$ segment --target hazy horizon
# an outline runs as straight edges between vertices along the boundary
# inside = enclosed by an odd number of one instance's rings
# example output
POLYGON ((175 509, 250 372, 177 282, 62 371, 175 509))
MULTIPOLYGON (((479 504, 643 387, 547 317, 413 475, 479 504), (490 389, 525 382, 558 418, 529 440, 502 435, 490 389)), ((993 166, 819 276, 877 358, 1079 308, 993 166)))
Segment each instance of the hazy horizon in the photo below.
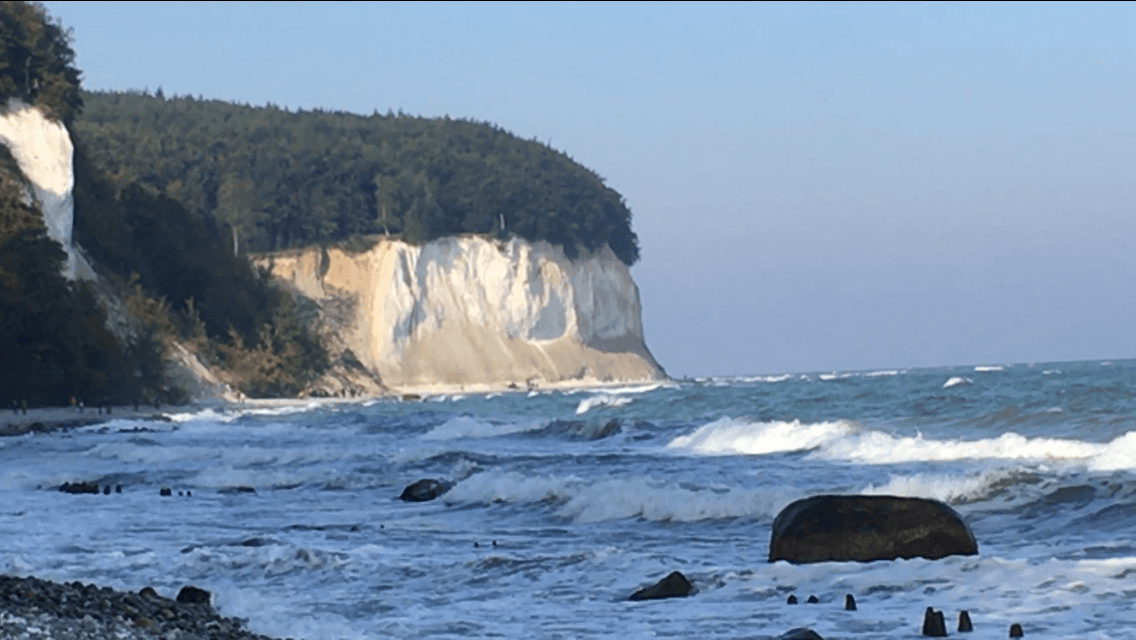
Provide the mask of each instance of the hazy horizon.
POLYGON ((979 4, 721 4, 412 4, 89 3, 45 2, 48 12, 72 30, 85 90, 146 90, 263 105, 461 117, 493 122, 519 136, 545 141, 601 175, 628 200, 643 259, 631 270, 641 290, 647 345, 672 377, 1120 359, 1135 357, 1132 236, 1136 153, 1136 89, 1125 79, 1136 62, 1136 6, 1097 3, 979 4))

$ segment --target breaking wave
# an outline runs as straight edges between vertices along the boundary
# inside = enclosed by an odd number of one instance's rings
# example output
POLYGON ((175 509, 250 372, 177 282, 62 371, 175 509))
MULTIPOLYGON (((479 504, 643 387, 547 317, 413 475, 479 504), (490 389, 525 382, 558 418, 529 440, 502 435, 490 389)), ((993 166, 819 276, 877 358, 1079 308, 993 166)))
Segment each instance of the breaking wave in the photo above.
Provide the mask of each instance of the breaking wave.
POLYGON ((975 440, 925 438, 921 435, 901 436, 864 428, 850 421, 809 423, 776 421, 770 422, 755 422, 743 419, 723 418, 698 428, 690 434, 676 437, 667 445, 669 449, 707 455, 758 455, 796 451, 810 451, 809 456, 819 459, 839 460, 868 464, 889 464, 931 461, 985 460, 991 459, 1079 464, 1093 470, 1136 469, 1136 431, 1126 433, 1107 443, 1097 443, 1065 438, 1029 437, 1010 432, 995 437, 975 440))
POLYGON ((474 504, 497 503, 518 504, 548 502, 558 504, 556 515, 581 523, 636 518, 652 521, 671 521, 682 522, 750 516, 771 517, 799 495, 790 497, 781 487, 753 490, 719 487, 696 487, 685 483, 678 485, 645 478, 622 478, 588 479, 573 477, 530 476, 514 472, 490 471, 473 475, 459 483, 444 496, 445 502, 474 504))

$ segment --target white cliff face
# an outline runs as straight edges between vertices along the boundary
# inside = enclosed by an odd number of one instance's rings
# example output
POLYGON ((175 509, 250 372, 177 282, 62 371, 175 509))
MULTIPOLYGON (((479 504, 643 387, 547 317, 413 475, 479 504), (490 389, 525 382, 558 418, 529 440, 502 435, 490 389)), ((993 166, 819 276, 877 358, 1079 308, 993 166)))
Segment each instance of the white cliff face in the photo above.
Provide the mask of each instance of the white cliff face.
POLYGON ((420 246, 385 239, 369 250, 354 254, 339 249, 284 252, 260 259, 259 263, 315 301, 350 300, 353 304, 342 337, 358 359, 391 387, 469 387, 561 383, 593 384, 605 382, 655 380, 666 377, 644 344, 638 290, 627 267, 608 249, 570 261, 561 250, 544 242, 532 243, 515 239, 503 242, 468 236, 442 239, 420 246))
POLYGON ((5 112, 0 114, 0 143, 6 145, 30 185, 44 217, 49 236, 62 244, 68 256, 63 274, 70 279, 75 278, 76 260, 72 245, 73 207, 72 191, 74 180, 72 167, 73 148, 67 129, 62 123, 48 120, 39 109, 11 99, 5 112))

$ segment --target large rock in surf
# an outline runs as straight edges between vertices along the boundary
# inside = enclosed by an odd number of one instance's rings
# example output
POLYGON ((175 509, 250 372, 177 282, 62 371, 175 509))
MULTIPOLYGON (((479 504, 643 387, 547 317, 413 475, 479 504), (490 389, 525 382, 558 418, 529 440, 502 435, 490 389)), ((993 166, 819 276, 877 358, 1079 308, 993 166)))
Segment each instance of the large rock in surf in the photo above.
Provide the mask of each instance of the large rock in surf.
POLYGON ((434 479, 422 479, 406 487, 400 495, 400 500, 411 502, 423 502, 433 500, 446 492, 450 487, 446 484, 434 479))
POLYGON ((635 601, 661 599, 677 597, 686 597, 694 593, 694 587, 680 571, 675 571, 670 574, 652 586, 641 589, 630 596, 630 600, 635 601))
POLYGON ((973 533, 956 511, 944 503, 929 499, 888 496, 842 495, 820 495, 793 502, 780 512, 773 523, 768 562, 784 560, 794 563, 808 563, 830 561, 868 561, 919 557, 936 559, 951 555, 975 555, 979 551, 973 533))

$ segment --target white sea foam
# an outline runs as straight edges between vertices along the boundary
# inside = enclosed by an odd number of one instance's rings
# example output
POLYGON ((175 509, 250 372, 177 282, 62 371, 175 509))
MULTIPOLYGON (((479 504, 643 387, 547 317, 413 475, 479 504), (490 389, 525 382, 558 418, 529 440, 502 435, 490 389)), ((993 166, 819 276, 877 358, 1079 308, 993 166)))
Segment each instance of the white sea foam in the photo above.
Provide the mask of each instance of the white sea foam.
POLYGON ((1136 469, 1136 431, 1130 431, 1110 442, 1090 460, 1088 465, 1090 469, 1098 471, 1111 471, 1125 469, 1136 469))
POLYGON ((703 454, 723 455, 734 454, 755 455, 811 449, 856 431, 856 424, 846 421, 840 421, 804 424, 798 421, 788 422, 756 422, 725 417, 703 426, 690 434, 673 439, 667 446, 672 449, 684 449, 703 454))
POLYGON ((471 476, 460 482, 444 495, 445 502, 454 503, 491 503, 495 502, 516 503, 532 503, 550 500, 562 501, 571 497, 570 487, 583 481, 576 478, 555 478, 526 476, 516 472, 504 472, 490 471, 471 476))
POLYGON ((875 430, 865 430, 850 421, 812 423, 788 422, 754 422, 743 419, 722 418, 699 428, 687 435, 676 437, 667 445, 669 449, 712 455, 752 455, 811 450, 810 456, 818 459, 843 460, 866 464, 892 464, 912 462, 998 459, 1084 465, 1096 470, 1121 469, 1136 469, 1136 432, 1130 432, 1109 443, 1096 443, 1071 439, 1039 437, 1029 438, 1009 431, 996 437, 976 440, 928 439, 919 434, 912 436, 899 436, 875 430))
POLYGON ((852 373, 838 373, 834 372, 832 373, 819 374, 818 378, 823 381, 830 381, 835 380, 846 379, 856 376, 852 373))
POLYGON ((579 403, 575 412, 577 415, 585 413, 594 408, 603 406, 612 407, 617 407, 624 406, 632 402, 633 398, 610 395, 605 394, 584 399, 579 403))
POLYGON ((962 385, 972 384, 973 381, 969 378, 956 376, 949 379, 944 383, 943 388, 949 388, 962 385))
POLYGON ((791 501, 780 488, 760 490, 708 489, 696 490, 671 484, 659 483, 643 478, 605 480, 582 486, 557 513, 581 523, 633 518, 640 518, 652 521, 695 521, 750 516, 771 517, 791 501))
POLYGON ((1000 365, 979 365, 974 367, 974 371, 979 372, 994 372, 1003 371, 1004 367, 1000 365))
POLYGON ((542 427, 543 423, 536 421, 506 422, 495 422, 463 415, 448 420, 420 437, 423 440, 448 440, 462 438, 488 438, 534 430, 542 427))
POLYGON ((733 382, 750 383, 758 382, 773 383, 781 382, 792 379, 795 377, 791 374, 782 374, 780 375, 770 375, 754 376, 740 377, 732 380, 733 382))
POLYGON ((994 486, 1012 475, 1013 471, 1008 469, 1001 469, 963 476, 938 474, 891 475, 888 481, 880 486, 870 485, 861 491, 863 495, 890 495, 929 498, 951 503, 968 502, 986 497, 994 486))
POLYGON ((945 440, 925 439, 921 436, 895 436, 877 431, 868 431, 855 436, 827 442, 812 455, 826 459, 838 459, 873 464, 886 464, 923 461, 951 461, 971 459, 995 459, 1049 461, 1057 462, 1086 461, 1103 451, 1103 445, 1074 440, 1050 438, 1029 438, 1013 433, 1005 433, 998 437, 978 440, 945 440))
POLYGON ((888 377, 893 376, 900 375, 901 371, 897 370, 880 370, 866 373, 864 377, 888 377))
POLYGON ((771 517, 792 500, 804 496, 790 496, 781 488, 745 490, 722 487, 697 487, 668 483, 648 478, 623 478, 587 479, 576 477, 535 477, 514 472, 490 471, 473 475, 460 482, 443 497, 447 503, 501 503, 520 504, 550 501, 562 504, 556 511, 559 516, 581 523, 637 518, 653 521, 693 521, 750 516, 771 517))

